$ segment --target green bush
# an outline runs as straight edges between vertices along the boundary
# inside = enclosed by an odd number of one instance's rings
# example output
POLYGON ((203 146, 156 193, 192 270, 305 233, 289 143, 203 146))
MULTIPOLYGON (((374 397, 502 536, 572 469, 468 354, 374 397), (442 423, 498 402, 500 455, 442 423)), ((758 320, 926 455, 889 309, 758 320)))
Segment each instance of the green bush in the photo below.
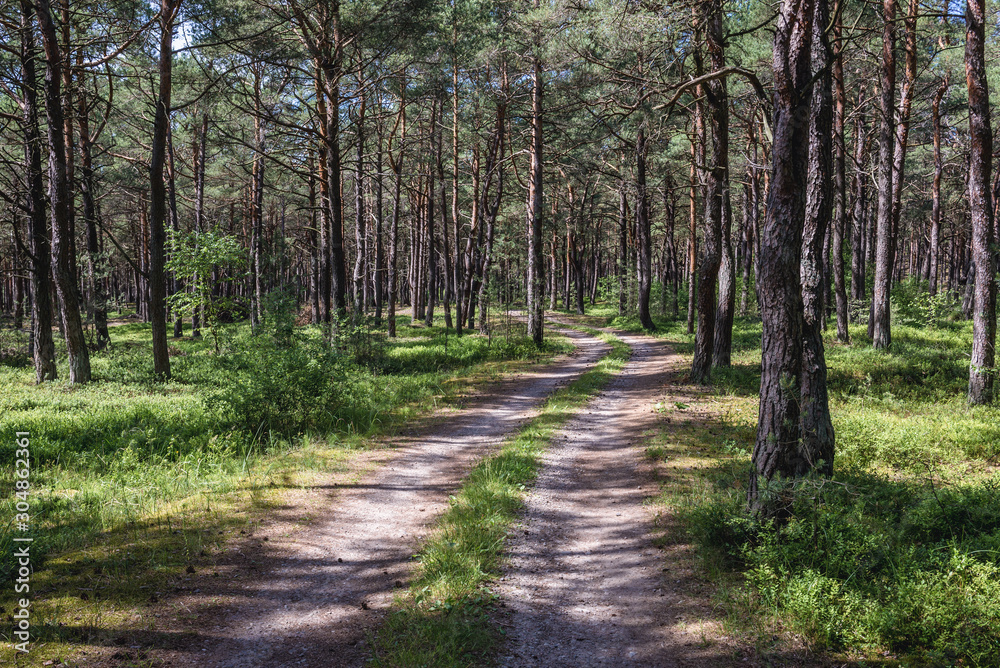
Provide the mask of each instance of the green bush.
POLYGON ((292 346, 276 345, 274 338, 250 337, 243 340, 229 359, 230 377, 227 383, 210 393, 206 399, 207 407, 219 412, 233 426, 259 438, 272 435, 289 436, 309 431, 334 429, 338 422, 337 411, 343 402, 343 390, 352 366, 348 360, 323 343, 304 341, 292 346))

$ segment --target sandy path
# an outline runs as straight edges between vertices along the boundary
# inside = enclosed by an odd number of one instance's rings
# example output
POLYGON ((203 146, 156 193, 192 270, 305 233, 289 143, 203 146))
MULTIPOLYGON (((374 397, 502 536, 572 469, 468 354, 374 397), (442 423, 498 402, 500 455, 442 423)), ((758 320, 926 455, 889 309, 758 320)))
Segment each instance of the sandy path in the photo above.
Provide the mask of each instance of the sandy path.
POLYGON ((643 503, 657 488, 638 448, 659 417, 653 407, 666 391, 667 372, 683 362, 665 344, 643 336, 621 336, 633 348, 633 356, 621 374, 557 435, 544 460, 544 468, 528 501, 521 529, 509 547, 512 562, 496 588, 509 612, 500 620, 507 628, 507 643, 499 649, 499 664, 504 667, 717 666, 732 665, 732 647, 702 642, 697 624, 712 616, 703 598, 692 594, 692 575, 670 572, 669 558, 654 545, 653 511, 643 503))
POLYGON ((232 577, 224 585, 184 598, 183 606, 203 610, 194 629, 188 628, 169 645, 154 652, 159 660, 175 665, 241 668, 295 666, 362 666, 365 660, 364 633, 374 627, 391 602, 393 589, 408 578, 412 554, 472 463, 534 415, 546 397, 588 369, 609 349, 596 338, 567 330, 578 347, 575 353, 524 377, 492 387, 492 394, 459 414, 435 424, 434 431, 403 440, 390 462, 337 496, 327 517, 285 537, 270 536, 265 558, 253 563, 258 572, 249 577, 232 577), (214 613, 210 608, 213 601, 221 601, 214 613))

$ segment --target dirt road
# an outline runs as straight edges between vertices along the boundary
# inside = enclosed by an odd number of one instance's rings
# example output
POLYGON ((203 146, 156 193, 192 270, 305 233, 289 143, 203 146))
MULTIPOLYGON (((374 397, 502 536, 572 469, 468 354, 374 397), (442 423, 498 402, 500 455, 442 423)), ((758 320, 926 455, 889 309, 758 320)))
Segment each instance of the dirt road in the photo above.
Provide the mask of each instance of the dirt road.
MULTIPOLYGON (((567 331, 578 347, 575 353, 524 377, 492 387, 489 396, 452 418, 437 422, 432 431, 403 440, 390 462, 330 500, 330 509, 324 518, 283 538, 265 527, 257 533, 270 535, 252 562, 253 572, 241 574, 237 555, 232 555, 231 577, 202 580, 197 591, 171 602, 174 608, 196 611, 197 619, 183 628, 161 630, 147 655, 176 666, 225 667, 238 668, 298 666, 363 666, 367 652, 364 646, 365 632, 375 627, 391 602, 393 590, 407 580, 412 556, 435 517, 446 508, 448 498, 473 463, 534 415, 546 397, 593 366, 609 348, 597 339, 577 332, 567 331)), ((282 508, 281 516, 294 515, 295 508, 282 508)))
POLYGON ((500 648, 499 665, 510 668, 720 666, 733 665, 734 648, 705 639, 703 625, 714 616, 704 597, 693 593, 699 586, 692 571, 672 571, 668 556, 654 544, 653 512, 645 501, 656 493, 656 485, 641 459, 642 440, 660 419, 653 407, 664 396, 667 372, 682 362, 664 343, 643 336, 623 336, 634 352, 624 371, 559 434, 545 456, 543 470, 529 498, 523 524, 510 547, 510 567, 495 589, 509 610, 500 620, 506 627, 508 641, 500 648))

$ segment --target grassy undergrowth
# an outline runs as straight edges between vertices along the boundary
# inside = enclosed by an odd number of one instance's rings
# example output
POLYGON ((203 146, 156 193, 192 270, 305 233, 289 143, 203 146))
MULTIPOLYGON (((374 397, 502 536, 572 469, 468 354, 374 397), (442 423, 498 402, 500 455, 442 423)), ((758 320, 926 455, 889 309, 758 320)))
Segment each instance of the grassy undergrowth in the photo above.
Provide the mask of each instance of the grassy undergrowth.
MULTIPOLYGON (((852 345, 836 344, 830 331, 826 342, 831 409, 838 444, 833 480, 804 480, 797 490, 794 519, 779 529, 754 522, 745 513, 745 489, 756 428, 760 371, 760 322, 738 319, 734 333, 733 367, 713 372, 713 390, 684 400, 707 412, 707 419, 676 419, 665 425, 648 450, 664 477, 662 503, 679 512, 699 548, 710 577, 720 583, 720 598, 732 626, 750 634, 765 655, 798 643, 866 665, 1000 666, 1000 410, 997 406, 969 408, 965 401, 972 327, 964 322, 938 322, 932 328, 894 324, 891 352, 873 351, 862 327, 851 327, 852 345)), ((663 331, 674 332, 678 325, 664 323, 663 331)))
MULTIPOLYGON (((467 336, 457 339, 440 327, 411 327, 401 316, 396 341, 363 330, 328 346, 317 328, 298 328, 289 341, 233 327, 216 356, 211 342, 188 337, 170 341, 173 377, 168 383, 155 382, 152 371, 148 325, 124 324, 112 328, 113 348, 92 355, 95 383, 78 388, 61 381, 35 386, 32 368, 0 365, 0 517, 14 518, 14 431, 30 431, 32 458, 31 490, 33 630, 32 662, 64 656, 74 645, 111 643, 121 630, 145 624, 140 613, 167 579, 252 525, 256 516, 278 506, 285 489, 307 487, 326 474, 349 470, 352 453, 368 446, 372 437, 389 431, 442 403, 458 402, 477 385, 494 380, 506 371, 541 362, 571 346, 557 336, 541 352, 516 328, 494 337, 467 336)), ((11 611, 13 598, 12 525, 0 522, 0 608, 11 611)), ((0 664, 13 657, 8 643, 0 651, 0 664)), ((11 626, 4 624, 0 637, 7 641, 11 626)))
POLYGON ((499 575, 506 536, 519 515, 527 488, 535 481, 540 457, 554 433, 611 380, 629 358, 630 350, 622 340, 608 334, 598 334, 613 348, 595 367, 549 398, 540 414, 495 453, 481 461, 472 470, 441 519, 438 529, 419 554, 418 575, 374 639, 374 665, 383 667, 426 666, 445 668, 481 665, 500 633, 489 621, 489 612, 496 599, 488 587, 489 581, 499 575))

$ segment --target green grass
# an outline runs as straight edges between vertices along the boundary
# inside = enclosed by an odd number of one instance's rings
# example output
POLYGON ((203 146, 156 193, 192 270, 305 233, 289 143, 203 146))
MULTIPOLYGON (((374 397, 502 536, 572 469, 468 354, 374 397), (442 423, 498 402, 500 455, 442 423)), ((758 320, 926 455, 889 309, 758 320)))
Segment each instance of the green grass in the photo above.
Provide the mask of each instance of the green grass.
POLYGON ((941 321, 919 326, 894 322, 892 350, 873 351, 862 327, 851 327, 852 345, 837 344, 828 331, 826 341, 831 410, 838 443, 833 480, 804 480, 797 490, 794 518, 782 528, 759 524, 745 514, 745 488, 756 429, 760 375, 760 322, 736 320, 732 369, 713 370, 714 388, 697 399, 714 417, 709 424, 666 424, 646 452, 667 474, 660 502, 678 513, 695 541, 733 629, 749 634, 765 655, 798 638, 817 651, 832 652, 846 659, 894 664, 994 666, 1000 664, 1000 488, 1000 406, 969 408, 965 400, 972 329, 968 322, 941 321))
MULTIPOLYGON (((352 453, 370 445, 372 439, 442 404, 461 402, 466 393, 512 369, 542 362, 572 346, 557 336, 539 352, 517 327, 486 338, 471 334, 458 339, 440 327, 412 327, 400 316, 396 341, 365 330, 326 346, 318 328, 297 328, 293 345, 279 345, 267 331, 252 337, 244 327, 231 327, 217 356, 210 340, 170 339, 173 380, 160 384, 153 379, 148 325, 126 324, 112 328, 112 349, 92 354, 95 383, 75 388, 63 380, 36 387, 32 368, 0 364, 0 517, 9 518, 0 523, 0 608, 11 610, 13 598, 12 573, 14 431, 30 431, 32 456, 31 495, 33 614, 33 661, 56 657, 96 636, 144 623, 139 612, 162 582, 253 523, 254 518, 279 504, 284 489, 308 486, 323 476, 349 470, 352 453)), ((11 657, 9 644, 0 651, 0 662, 11 657)), ((60 360, 61 379, 68 375, 64 359, 60 360)), ((9 625, 0 634, 7 641, 9 625)))
POLYGON ((433 666, 441 668, 481 665, 502 631, 491 624, 489 614, 495 600, 488 583, 500 574, 506 537, 522 508, 525 493, 535 479, 541 455, 553 435, 623 367, 631 351, 625 343, 613 335, 599 334, 613 348, 594 368, 548 398, 540 414, 495 453, 481 461, 472 470, 441 519, 437 530, 417 556, 419 566, 415 579, 374 639, 374 666, 433 666))

